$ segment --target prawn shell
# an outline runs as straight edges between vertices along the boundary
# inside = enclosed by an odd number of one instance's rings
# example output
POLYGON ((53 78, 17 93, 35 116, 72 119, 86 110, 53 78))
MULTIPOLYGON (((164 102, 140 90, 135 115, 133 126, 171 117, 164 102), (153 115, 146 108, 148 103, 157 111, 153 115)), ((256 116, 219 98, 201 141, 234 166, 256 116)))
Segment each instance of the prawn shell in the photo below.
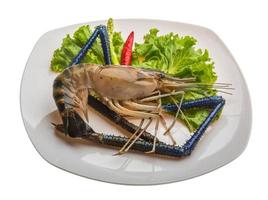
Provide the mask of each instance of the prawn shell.
POLYGON ((131 67, 119 66, 111 66, 107 67, 103 67, 93 78, 93 85, 94 90, 98 92, 102 96, 117 100, 127 100, 141 98, 147 96, 158 88, 158 83, 151 74, 146 73, 139 69, 131 67))

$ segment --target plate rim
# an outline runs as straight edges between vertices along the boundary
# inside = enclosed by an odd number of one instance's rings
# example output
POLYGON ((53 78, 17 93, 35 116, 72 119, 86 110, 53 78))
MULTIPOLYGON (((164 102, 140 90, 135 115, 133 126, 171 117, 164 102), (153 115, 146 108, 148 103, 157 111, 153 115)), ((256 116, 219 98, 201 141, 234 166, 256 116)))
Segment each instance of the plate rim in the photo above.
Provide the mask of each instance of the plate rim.
POLYGON ((22 96, 23 96, 22 91, 23 84, 26 71, 32 54, 36 48, 40 40, 45 36, 51 32, 75 26, 79 26, 88 24, 93 23, 97 23, 102 22, 108 19, 102 20, 98 20, 90 21, 68 25, 53 29, 48 31, 41 35, 35 43, 30 53, 26 63, 21 77, 20 86, 20 92, 19 96, 20 102, 20 111, 25 130, 31 142, 35 149, 41 157, 47 162, 53 166, 63 170, 70 173, 77 175, 81 177, 108 183, 124 185, 159 185, 166 184, 183 181, 198 177, 203 175, 214 171, 232 162, 239 157, 240 157, 247 147, 248 146, 252 130, 252 104, 250 92, 247 83, 240 67, 229 49, 218 35, 214 31, 209 28, 202 26, 190 23, 186 23, 177 21, 169 20, 158 19, 142 18, 114 18, 114 21, 126 21, 130 20, 147 21, 152 21, 156 22, 159 21, 163 23, 178 23, 182 25, 190 26, 194 26, 208 31, 212 33, 217 38, 228 53, 233 62, 236 64, 236 67, 240 74, 245 86, 247 93, 249 107, 248 110, 250 111, 248 118, 249 124, 249 128, 246 140, 246 142, 241 149, 231 156, 230 156, 228 161, 226 161, 214 168, 205 170, 202 173, 194 174, 190 176, 182 178, 178 180, 163 181, 159 181, 155 183, 129 183, 123 182, 116 180, 105 180, 87 176, 74 171, 69 170, 58 165, 52 162, 43 155, 41 151, 39 151, 36 145, 30 135, 27 128, 27 123, 23 113, 22 96))

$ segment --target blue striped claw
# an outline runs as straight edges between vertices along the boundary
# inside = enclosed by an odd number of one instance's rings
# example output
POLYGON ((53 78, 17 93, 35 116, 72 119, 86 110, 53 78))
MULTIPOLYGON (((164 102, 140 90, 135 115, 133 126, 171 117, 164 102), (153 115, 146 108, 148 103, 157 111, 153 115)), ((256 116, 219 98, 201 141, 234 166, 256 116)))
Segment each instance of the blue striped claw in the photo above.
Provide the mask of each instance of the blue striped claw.
MULTIPOLYGON (((211 97, 207 97, 190 101, 186 101, 182 103, 181 108, 183 110, 192 108, 197 107, 208 107, 213 108, 223 101, 224 99, 220 96, 209 96, 211 97)), ((173 104, 167 104, 161 107, 168 112, 176 112, 178 108, 177 109, 177 105, 173 104)))
POLYGON ((107 65, 111 64, 110 49, 110 47, 108 35, 106 27, 103 25, 99 25, 94 31, 86 43, 77 55, 72 61, 70 65, 71 66, 77 64, 79 64, 86 54, 87 52, 92 46, 96 40, 99 35, 100 37, 101 43, 103 51, 105 63, 107 65))
MULTIPOLYGON (((204 135, 205 131, 209 125, 216 116, 218 112, 220 112, 223 107, 225 104, 225 100, 220 96, 210 96, 212 97, 208 97, 195 100, 191 101, 187 101, 182 104, 181 109, 184 110, 192 108, 203 107, 208 107, 212 108, 212 110, 209 114, 204 121, 195 132, 191 138, 181 147, 182 152, 184 156, 189 155, 190 155, 196 145, 202 136, 204 135)), ((165 111, 172 112, 177 111, 177 106, 172 104, 167 104, 162 107, 165 111)))
MULTIPOLYGON (((209 125, 216 116, 218 112, 220 112, 223 107, 225 104, 225 100, 222 98, 216 105, 204 121, 199 127, 190 139, 185 143, 183 147, 189 155, 194 148, 200 139, 203 135, 205 131, 209 125)), ((214 104, 215 102, 211 103, 214 104)))
MULTIPOLYGON (((182 146, 171 145, 160 142, 155 145, 155 154, 164 155, 174 157, 182 157, 190 155, 202 136, 204 135, 205 131, 211 122, 216 116, 219 111, 224 107, 225 101, 222 97, 218 96, 211 96, 213 97, 208 97, 191 101, 184 102, 181 108, 185 110, 187 109, 201 107, 208 107, 213 109, 211 111, 204 121, 189 140, 182 146)), ((95 133, 82 137, 85 139, 89 139, 101 144, 111 145, 112 146, 121 147, 127 142, 128 138, 119 136, 99 134, 100 133, 95 133)), ((151 142, 140 139, 138 139, 130 149, 142 152, 146 152, 150 151, 153 147, 153 143, 151 142)), ((94 98, 94 97, 90 97, 91 101, 96 101, 96 105, 95 103, 93 107, 99 109, 99 111, 103 110, 104 105, 100 102, 94 98)), ((177 105, 170 104, 162 107, 167 111, 177 111, 177 105)))
POLYGON ((96 28, 99 29, 99 34, 101 41, 101 43, 103 51, 105 62, 106 66, 107 65, 113 64, 111 62, 110 49, 109 38, 106 26, 101 25, 96 28))
MULTIPOLYGON (((155 148, 155 154, 174 157, 182 157, 189 156, 198 142, 205 132, 208 126, 215 117, 219 111, 224 107, 225 101, 222 97, 214 96, 216 97, 210 97, 196 100, 183 103, 185 109, 196 107, 208 106, 212 108, 212 110, 204 121, 189 140, 182 146, 171 145, 161 142, 156 143, 155 148)), ((93 141, 100 144, 108 145, 122 148, 121 147, 125 145, 129 138, 121 136, 109 135, 104 134, 95 132, 92 130, 86 134, 84 134, 80 137, 86 140, 93 141)), ((138 139, 133 145, 130 149, 142 152, 146 152, 150 151, 153 147, 153 143, 142 139, 138 139)), ((93 97, 90 99, 96 101, 96 105, 100 106, 98 109, 102 110, 104 105, 100 105, 103 104, 93 97)), ((56 127, 59 131, 63 132, 63 125, 56 125, 56 127)), ((168 108, 173 108, 173 105, 168 105, 168 108)))

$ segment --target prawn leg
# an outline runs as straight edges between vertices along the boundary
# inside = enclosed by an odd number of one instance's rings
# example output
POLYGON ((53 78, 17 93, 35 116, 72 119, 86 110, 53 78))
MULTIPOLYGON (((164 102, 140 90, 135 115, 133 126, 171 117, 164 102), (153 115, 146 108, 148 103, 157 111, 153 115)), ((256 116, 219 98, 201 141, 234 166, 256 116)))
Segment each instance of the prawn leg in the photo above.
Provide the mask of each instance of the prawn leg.
POLYGON ((141 129, 142 125, 143 125, 144 119, 142 119, 138 128, 135 132, 134 135, 133 133, 129 139, 121 149, 115 154, 113 155, 119 155, 123 154, 125 149, 129 143, 133 140, 141 129))
MULTIPOLYGON (((139 127, 130 122, 126 119, 111 109, 100 101, 98 100, 94 97, 90 95, 88 97, 88 105, 105 117, 117 125, 124 129, 130 133, 134 134, 139 128, 139 127)), ((149 142, 153 142, 154 140, 154 136, 148 132, 146 131, 145 130, 141 136, 141 138, 149 142)), ((156 143, 158 143, 160 142, 156 137, 156 143)))
MULTIPOLYGON (((156 154, 168 156, 177 157, 189 156, 197 144, 200 139, 204 134, 208 126, 211 122, 221 110, 225 104, 225 100, 219 96, 211 96, 213 97, 208 97, 192 101, 185 102, 181 104, 181 109, 184 110, 196 107, 209 107, 213 109, 209 114, 204 121, 189 140, 182 146, 171 145, 163 143, 156 143, 155 146, 153 142, 149 142, 138 138, 134 141, 133 141, 130 149, 145 153, 146 152, 150 151, 154 148, 154 153, 156 154)), ((82 139, 89 140, 101 144, 108 145, 121 148, 126 144, 129 138, 120 136, 108 135, 94 132, 92 129, 88 133, 81 136, 82 139)), ((162 106, 162 108, 168 111, 172 111, 173 112, 178 110, 177 105, 170 104, 162 106)), ((64 128, 62 125, 55 125, 57 130, 63 132, 64 128)))

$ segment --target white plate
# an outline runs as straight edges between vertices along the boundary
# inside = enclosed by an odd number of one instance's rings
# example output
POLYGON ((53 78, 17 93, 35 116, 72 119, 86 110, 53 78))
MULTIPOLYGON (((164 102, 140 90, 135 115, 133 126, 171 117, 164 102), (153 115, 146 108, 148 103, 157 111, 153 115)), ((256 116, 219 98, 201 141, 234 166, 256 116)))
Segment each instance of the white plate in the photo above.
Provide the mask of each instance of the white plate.
MULTIPOLYGON (((52 83, 56 75, 49 70, 50 61, 54 50, 60 46, 63 37, 77 29, 81 24, 69 26, 48 32, 39 39, 32 52, 25 68, 21 85, 21 111, 26 130, 35 148, 44 159, 53 165, 73 173, 86 177, 103 181, 125 184, 157 184, 178 181, 201 175, 224 165, 235 159, 242 153, 246 146, 249 138, 251 126, 251 105, 248 90, 245 81, 237 64, 231 54, 223 43, 215 33, 208 29, 203 27, 183 23, 155 20, 130 19, 126 20, 115 20, 115 30, 122 31, 124 39, 133 29, 135 33, 135 41, 141 41, 143 36, 151 27, 157 27, 162 34, 172 31, 181 35, 191 35, 198 39, 198 47, 208 49, 212 58, 215 62, 215 66, 220 82, 232 83, 235 88, 234 96, 224 95, 226 102, 221 118, 208 129, 205 135, 198 144, 191 156, 177 160, 168 159, 134 153, 130 153, 120 156, 112 156, 117 150, 104 147, 78 140, 67 139, 63 136, 56 134, 50 123, 60 121, 52 95, 52 83)), ((121 131, 92 111, 90 122, 95 130, 107 133, 117 133, 121 131)), ((187 137, 187 132, 184 126, 176 124, 176 132, 187 137)), ((104 21, 87 23, 94 26, 107 23, 104 21)))

